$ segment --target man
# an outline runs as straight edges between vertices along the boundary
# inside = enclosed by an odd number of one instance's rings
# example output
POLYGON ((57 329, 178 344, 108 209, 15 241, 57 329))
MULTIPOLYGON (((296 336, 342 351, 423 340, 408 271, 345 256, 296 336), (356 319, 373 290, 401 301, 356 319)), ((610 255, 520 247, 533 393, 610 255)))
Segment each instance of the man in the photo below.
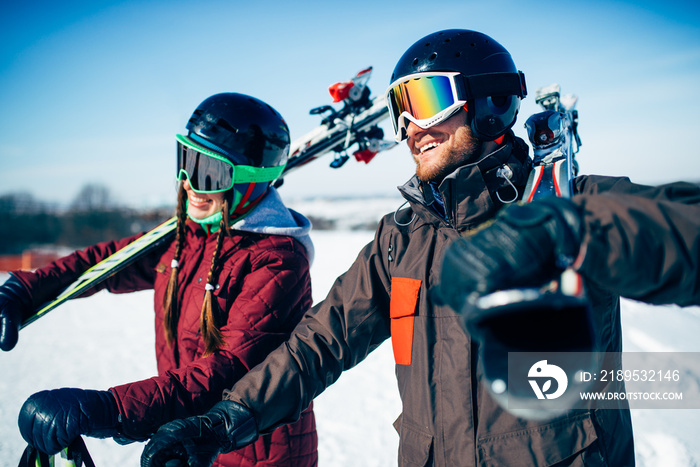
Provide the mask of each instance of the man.
POLYGON ((619 294, 658 303, 700 304, 697 282, 700 220, 700 188, 686 183, 656 188, 634 185, 624 178, 584 177, 576 178, 573 200, 552 199, 502 210, 508 213, 473 237, 450 248, 443 273, 441 258, 453 242, 495 216, 507 202, 521 197, 531 166, 527 145, 510 132, 526 90, 524 79, 506 49, 485 34, 463 30, 447 30, 428 35, 409 48, 396 65, 387 97, 398 140, 405 139, 416 164, 416 176, 399 189, 411 207, 382 218, 373 241, 363 249, 350 269, 337 280, 324 301, 313 308, 296 328, 289 340, 224 394, 224 399, 205 415, 168 423, 154 436, 142 455, 142 466, 161 466, 169 459, 189 459, 190 465, 207 465, 215 453, 235 449, 282 424, 293 422, 316 396, 388 338, 392 339, 403 412, 394 424, 400 436, 398 465, 631 465, 635 463, 629 410, 578 410, 544 421, 522 419, 502 409, 483 385, 483 366, 478 360, 477 342, 462 328, 461 304, 472 288, 481 293, 547 276, 542 271, 559 269, 555 259, 567 255, 584 275, 590 289, 598 351, 620 352, 619 294), (522 254, 517 246, 538 244, 543 260, 522 254), (667 262, 651 265, 648 258, 663 252, 667 262), (562 242, 551 232, 565 232, 562 242), (440 300, 431 300, 437 289, 440 300))

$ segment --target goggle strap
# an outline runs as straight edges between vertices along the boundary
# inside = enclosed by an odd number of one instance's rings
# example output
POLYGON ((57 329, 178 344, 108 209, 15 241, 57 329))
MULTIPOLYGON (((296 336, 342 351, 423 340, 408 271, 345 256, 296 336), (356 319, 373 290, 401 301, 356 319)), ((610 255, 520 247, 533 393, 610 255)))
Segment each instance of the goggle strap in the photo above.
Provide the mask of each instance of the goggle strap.
POLYGON ((510 72, 506 73, 491 73, 468 76, 463 76, 463 83, 467 99, 472 99, 475 97, 498 96, 516 95, 523 98, 527 95, 527 89, 522 72, 515 73, 510 72))
POLYGON ((286 166, 286 165, 262 168, 250 166, 236 165, 234 169, 234 183, 251 183, 270 182, 276 180, 283 172, 286 166))

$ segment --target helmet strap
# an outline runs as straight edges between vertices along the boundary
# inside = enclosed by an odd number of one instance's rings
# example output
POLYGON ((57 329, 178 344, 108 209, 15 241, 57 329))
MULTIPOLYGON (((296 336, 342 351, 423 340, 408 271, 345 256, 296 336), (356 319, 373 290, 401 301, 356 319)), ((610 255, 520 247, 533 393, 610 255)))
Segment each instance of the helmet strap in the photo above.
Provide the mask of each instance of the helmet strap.
POLYGON ((267 188, 259 195, 254 199, 251 200, 250 197, 253 193, 256 185, 251 183, 248 188, 246 192, 243 196, 239 201, 232 213, 232 216, 235 218, 236 222, 252 211, 257 204, 267 193, 267 188))

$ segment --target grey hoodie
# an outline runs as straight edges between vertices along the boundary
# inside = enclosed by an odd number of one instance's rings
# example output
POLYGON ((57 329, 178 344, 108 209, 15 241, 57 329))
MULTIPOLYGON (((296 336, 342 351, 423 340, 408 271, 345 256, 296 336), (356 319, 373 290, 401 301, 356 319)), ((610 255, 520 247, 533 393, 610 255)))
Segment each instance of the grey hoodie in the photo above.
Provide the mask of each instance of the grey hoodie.
POLYGON ((300 241, 307 251, 310 265, 313 264, 314 254, 314 248, 309 233, 312 227, 311 222, 303 215, 285 206, 278 192, 274 187, 270 187, 267 194, 259 203, 251 213, 233 224, 232 228, 237 230, 272 235, 290 236, 300 241))

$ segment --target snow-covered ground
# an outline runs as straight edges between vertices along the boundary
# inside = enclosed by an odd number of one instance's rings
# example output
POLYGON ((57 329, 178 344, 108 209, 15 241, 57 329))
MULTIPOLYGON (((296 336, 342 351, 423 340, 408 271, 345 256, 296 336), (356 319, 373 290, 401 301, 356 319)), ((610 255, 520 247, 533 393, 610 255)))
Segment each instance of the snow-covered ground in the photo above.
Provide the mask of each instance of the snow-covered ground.
MULTIPOLYGON (((151 291, 124 295, 97 294, 91 298, 71 301, 22 331, 19 344, 12 352, 0 354, 0 466, 15 466, 25 445, 17 429, 17 415, 23 401, 34 392, 45 389, 63 387, 106 389, 111 386, 149 377, 155 373, 151 291)), ((315 408, 318 423, 320 466, 395 466, 398 438, 391 424, 400 413, 390 343, 387 342, 355 368, 349 371, 315 401, 315 408)), ((638 463, 642 467, 700 465, 700 410, 648 410, 633 410, 638 463)), ((699 308, 653 307, 629 301, 623 301, 623 329, 627 351, 700 351, 700 312, 699 308)), ((315 231, 316 260, 312 268, 314 300, 321 301, 337 276, 348 267, 364 244, 371 240, 373 231, 315 231)), ((85 438, 97 466, 137 466, 143 444, 120 446, 112 441, 85 438)), ((0 282, 8 277, 0 273, 0 282)))

